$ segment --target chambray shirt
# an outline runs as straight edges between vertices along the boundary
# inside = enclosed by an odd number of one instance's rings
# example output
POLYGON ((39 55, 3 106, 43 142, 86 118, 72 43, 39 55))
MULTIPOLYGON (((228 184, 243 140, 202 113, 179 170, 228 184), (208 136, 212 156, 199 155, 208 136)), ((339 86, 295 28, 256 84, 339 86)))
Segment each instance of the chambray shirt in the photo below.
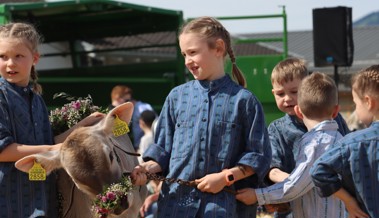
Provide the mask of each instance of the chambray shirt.
POLYGON ((323 198, 316 193, 316 189, 309 174, 311 168, 315 161, 319 157, 333 144, 343 136, 337 131, 338 125, 334 120, 330 120, 321 122, 308 132, 303 135, 299 142, 300 147, 295 169, 291 173, 288 178, 283 181, 262 189, 255 189, 259 205, 270 204, 274 204, 287 202, 291 202, 293 217, 298 218, 319 218, 323 217, 334 218, 340 218, 344 217, 344 204, 338 199, 333 197, 323 198))
POLYGON ((370 217, 375 218, 379 217, 379 122, 373 122, 370 127, 352 133, 347 135, 324 154, 317 161, 311 171, 312 178, 317 188, 319 194, 324 197, 332 195, 342 187, 346 189, 352 196, 356 198, 359 204, 360 208, 370 215, 370 217))
MULTIPOLYGON (((177 178, 185 180, 193 180, 201 178, 208 174, 219 173, 225 168, 231 168, 239 164, 247 165, 254 169, 255 174, 243 180, 237 181, 231 188, 236 189, 247 187, 256 187, 268 170, 271 157, 271 152, 262 106, 251 92, 238 85, 230 79, 229 74, 221 78, 210 82, 194 80, 174 88, 167 97, 161 112, 155 137, 155 144, 150 145, 144 154, 144 160, 153 159, 162 167, 163 175, 169 178, 177 178)), ((183 185, 163 183, 158 203, 158 217, 189 218, 200 217, 238 218, 255 217, 256 211, 256 206, 247 206, 236 200, 234 195, 228 192, 222 191, 216 194, 203 193, 195 188, 183 185)))
MULTIPOLYGON (((41 96, 33 93, 30 87, 19 87, 9 83, 0 77, 0 152, 4 150, 9 144, 16 143, 31 145, 53 144, 53 140, 52 133, 48 117, 47 109, 41 96), (30 104, 26 99, 31 99, 30 104)), ((50 209, 55 212, 57 211, 56 202, 56 194, 54 182, 50 175, 47 180, 43 182, 29 181, 27 173, 20 171, 14 167, 15 162, 0 162, 0 217, 5 218, 18 218, 35 217, 43 215, 50 217, 57 217, 51 213, 47 216, 47 210, 50 209)))
MULTIPOLYGON (((295 116, 291 116, 287 114, 286 115, 274 121, 269 125, 268 129, 272 151, 272 155, 271 168, 278 168, 284 172, 291 173, 294 168, 296 163, 295 159, 299 149, 298 140, 308 131, 304 123, 298 121, 295 116)), ((334 119, 338 124, 338 130, 343 136, 350 132, 345 121, 339 113, 338 116, 334 119)))

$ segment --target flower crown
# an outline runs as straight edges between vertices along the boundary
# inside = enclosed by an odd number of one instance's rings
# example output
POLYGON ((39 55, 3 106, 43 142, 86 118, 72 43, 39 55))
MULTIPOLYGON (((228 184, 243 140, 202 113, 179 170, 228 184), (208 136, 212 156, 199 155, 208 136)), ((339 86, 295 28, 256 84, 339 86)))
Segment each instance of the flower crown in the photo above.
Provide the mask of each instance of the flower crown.
POLYGON ((50 111, 49 120, 51 124, 53 131, 53 135, 58 135, 62 133, 72 127, 80 121, 92 113, 98 111, 102 111, 100 107, 94 105, 91 96, 89 95, 83 98, 81 97, 74 97, 66 93, 63 92, 54 94, 53 99, 60 98, 64 98, 70 102, 65 104, 60 108, 55 109, 50 111))
POLYGON ((121 181, 117 183, 112 184, 101 193, 102 194, 97 195, 93 202, 92 210, 95 214, 96 217, 101 218, 105 218, 111 213, 117 212, 121 213, 124 208, 128 208, 128 194, 133 188, 130 176, 122 176, 121 181))

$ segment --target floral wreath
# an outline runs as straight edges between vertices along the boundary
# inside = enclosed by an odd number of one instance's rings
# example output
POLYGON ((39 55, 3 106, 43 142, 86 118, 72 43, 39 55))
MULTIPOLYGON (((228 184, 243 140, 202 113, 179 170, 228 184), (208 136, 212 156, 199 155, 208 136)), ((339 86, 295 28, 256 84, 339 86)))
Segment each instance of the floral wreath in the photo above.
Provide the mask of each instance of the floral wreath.
POLYGON ((63 92, 54 94, 53 99, 60 98, 64 98, 70 102, 65 104, 60 108, 55 109, 50 111, 49 120, 51 124, 54 135, 58 135, 64 132, 75 125, 81 120, 88 116, 94 112, 108 112, 99 107, 93 104, 92 96, 88 95, 87 97, 75 97, 63 92))
POLYGON ((128 194, 133 188, 130 176, 123 176, 120 183, 112 184, 107 188, 100 194, 96 196, 95 200, 93 202, 92 210, 95 214, 96 217, 101 218, 106 218, 110 213, 117 212, 117 210, 124 208, 128 208, 128 194))
MULTIPOLYGON (((86 97, 74 97, 66 93, 62 92, 54 94, 53 99, 60 98, 64 98, 70 102, 65 104, 61 107, 50 111, 49 120, 51 124, 54 135, 57 135, 67 130, 92 113, 97 111, 105 113, 109 112, 93 104, 93 101, 90 95, 86 97)), ((133 188, 130 176, 122 176, 121 182, 112 184, 101 193, 97 195, 93 202, 92 210, 97 218, 106 218, 111 213, 123 211, 117 211, 128 207, 128 194, 133 188)), ((58 196, 58 200, 62 202, 61 196, 58 196)))

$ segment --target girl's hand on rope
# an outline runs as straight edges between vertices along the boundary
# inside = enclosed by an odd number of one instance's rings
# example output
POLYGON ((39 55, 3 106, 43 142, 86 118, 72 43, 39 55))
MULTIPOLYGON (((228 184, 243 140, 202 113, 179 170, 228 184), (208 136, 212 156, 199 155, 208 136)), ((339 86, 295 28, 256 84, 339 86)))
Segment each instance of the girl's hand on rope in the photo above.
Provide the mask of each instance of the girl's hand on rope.
POLYGON ((197 184, 197 189, 198 189, 203 192, 216 193, 220 192, 226 185, 225 176, 223 172, 219 172, 221 173, 217 173, 209 174, 203 177, 204 178, 196 179, 195 181, 197 184))

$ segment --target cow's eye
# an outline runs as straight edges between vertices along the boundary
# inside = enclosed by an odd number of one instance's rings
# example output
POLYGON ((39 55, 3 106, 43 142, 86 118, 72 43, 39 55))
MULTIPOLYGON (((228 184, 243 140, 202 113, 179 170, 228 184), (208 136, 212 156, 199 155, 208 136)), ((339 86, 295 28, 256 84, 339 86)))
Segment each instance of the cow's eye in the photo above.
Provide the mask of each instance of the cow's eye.
POLYGON ((110 152, 109 155, 110 162, 112 163, 114 158, 113 156, 113 152, 110 152))

